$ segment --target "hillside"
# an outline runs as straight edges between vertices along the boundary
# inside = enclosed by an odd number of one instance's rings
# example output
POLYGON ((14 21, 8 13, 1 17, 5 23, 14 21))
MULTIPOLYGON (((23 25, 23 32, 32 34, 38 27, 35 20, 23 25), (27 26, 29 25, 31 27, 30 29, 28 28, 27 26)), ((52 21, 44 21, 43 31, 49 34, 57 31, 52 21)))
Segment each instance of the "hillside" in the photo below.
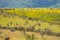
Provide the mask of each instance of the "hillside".
MULTIPOLYGON (((3 34, 3 37, 2 40, 5 38, 5 36, 8 36, 8 37, 13 38, 9 40, 17 40, 17 39, 20 40, 20 38, 19 38, 20 36, 22 36, 21 40, 26 40, 29 39, 29 40, 34 40, 34 38, 30 38, 30 39, 28 38, 27 39, 24 37, 25 36, 27 35, 27 33, 30 33, 30 32, 35 35, 36 34, 37 37, 37 34, 40 34, 40 36, 42 36, 40 37, 41 38, 41 40, 43 39, 43 40, 45 40, 44 38, 44 36, 48 38, 46 40, 49 40, 50 39, 50 40, 58 40, 59 39, 60 40, 60 9, 27 9, 27 8, 26 9, 0 9, 0 33, 3 33, 1 35, 3 34), (15 33, 18 33, 16 34, 17 36, 16 36, 16 39, 15 39, 15 33), (52 37, 56 38, 56 39, 53 39, 52 37), (20 34, 20 32, 23 32, 23 34, 22 33, 20 34), (11 34, 14 33, 14 35, 11 34), (25 34, 23 35, 23 34, 25 34), (9 36, 9 35, 11 35, 9 36), (19 35, 21 35, 19 36, 19 35), (17 38, 17 37, 19 37, 17 38), (6 33, 7 32, 7 33, 6 33), (10 33, 10 34, 9 33, 10 33), (12 36, 11 36, 12 35, 12 36), (45 35, 46 35, 46 36, 45 35), (42 38, 41 37, 42 37, 42 38), (51 39, 50 38, 51 38, 51 39)), ((36 40, 38 40, 39 39, 40 40, 38 35, 38 38, 36 40)), ((31 34, 29 34, 30 36, 31 34)))
POLYGON ((43 8, 47 7, 46 8, 53 6, 54 7, 55 5, 57 9, 60 5, 58 4, 60 4, 60 0, 17 0, 19 1, 13 0, 0 0, 0 8, 28 8, 26 7, 30 8, 34 8, 45 7, 43 8), (57 3, 58 6, 56 6, 57 3))

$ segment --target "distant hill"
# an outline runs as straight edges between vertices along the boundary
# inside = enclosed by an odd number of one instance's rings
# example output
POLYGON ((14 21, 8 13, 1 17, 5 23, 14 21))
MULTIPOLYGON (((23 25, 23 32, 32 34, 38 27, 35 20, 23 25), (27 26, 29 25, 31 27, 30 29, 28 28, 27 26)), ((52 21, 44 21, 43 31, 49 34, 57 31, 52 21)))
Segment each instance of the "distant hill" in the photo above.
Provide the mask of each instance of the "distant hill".
POLYGON ((0 8, 17 8, 22 7, 20 8, 28 7, 32 8, 31 7, 33 8, 34 7, 50 7, 55 5, 59 3, 57 2, 60 2, 60 0, 0 0, 0 8))

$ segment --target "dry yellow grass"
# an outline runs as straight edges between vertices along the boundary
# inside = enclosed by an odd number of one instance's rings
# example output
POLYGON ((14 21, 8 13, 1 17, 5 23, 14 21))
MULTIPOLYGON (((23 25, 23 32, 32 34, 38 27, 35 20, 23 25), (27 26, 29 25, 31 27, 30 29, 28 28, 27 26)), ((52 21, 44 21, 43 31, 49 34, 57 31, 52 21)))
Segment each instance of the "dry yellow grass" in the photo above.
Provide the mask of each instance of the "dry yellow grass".
MULTIPOLYGON (((0 33, 1 31, 3 35, 2 34, 3 38, 0 38, 0 40, 4 40, 6 36, 7 37, 10 37, 10 40, 26 40, 26 35, 23 35, 23 32, 19 31, 11 32, 10 30, 6 30, 0 29, 0 33)), ((36 35, 33 37, 37 38, 34 40, 42 40, 42 38, 40 34, 41 33, 30 32, 26 32, 26 34, 31 36, 32 34, 36 35)), ((52 36, 45 35, 43 39, 44 40, 60 40, 60 37, 52 36)))

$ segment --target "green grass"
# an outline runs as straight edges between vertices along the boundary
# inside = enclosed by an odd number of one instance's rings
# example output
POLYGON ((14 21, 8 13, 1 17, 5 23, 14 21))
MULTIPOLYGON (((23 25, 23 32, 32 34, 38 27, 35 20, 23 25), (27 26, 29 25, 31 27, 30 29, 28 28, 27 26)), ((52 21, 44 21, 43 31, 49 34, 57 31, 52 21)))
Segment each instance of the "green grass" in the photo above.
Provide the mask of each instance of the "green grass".
POLYGON ((19 11, 21 12, 17 11, 15 13, 12 11, 13 12, 8 12, 9 13, 10 17, 7 16, 8 14, 5 15, 8 17, 3 17, 2 14, 3 16, 6 12, 1 13, 3 14, 0 13, 0 23, 2 26, 9 27, 16 27, 14 26, 20 27, 21 26, 25 28, 29 28, 29 27, 34 25, 39 22, 41 25, 40 26, 36 25, 35 27, 35 31, 36 30, 40 29, 44 31, 45 28, 49 28, 54 32, 59 32, 60 33, 60 14, 58 13, 45 13, 41 12, 43 13, 36 12, 38 13, 32 12, 32 13, 28 11, 19 11), (28 20, 28 19, 23 19, 19 17, 22 16, 27 16, 29 18, 38 19, 37 21, 33 20, 35 21, 28 20), (14 14, 19 15, 17 16, 13 16, 14 14), (10 23, 12 20, 12 26, 10 23), (26 20, 29 22, 27 23, 26 24, 26 20), (59 25, 57 25, 58 23, 59 25), (8 24, 8 25, 7 26, 7 24, 8 24), (16 26, 16 24, 17 24, 17 25, 16 26))

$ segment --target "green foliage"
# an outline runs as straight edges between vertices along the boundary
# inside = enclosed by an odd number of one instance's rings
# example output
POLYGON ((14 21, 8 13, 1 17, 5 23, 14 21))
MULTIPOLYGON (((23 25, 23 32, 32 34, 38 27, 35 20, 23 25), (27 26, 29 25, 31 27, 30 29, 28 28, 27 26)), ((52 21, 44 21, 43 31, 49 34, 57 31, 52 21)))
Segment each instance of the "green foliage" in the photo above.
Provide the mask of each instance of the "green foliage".
POLYGON ((26 36, 26 40, 35 40, 34 34, 31 35, 33 36, 27 35, 26 36))

